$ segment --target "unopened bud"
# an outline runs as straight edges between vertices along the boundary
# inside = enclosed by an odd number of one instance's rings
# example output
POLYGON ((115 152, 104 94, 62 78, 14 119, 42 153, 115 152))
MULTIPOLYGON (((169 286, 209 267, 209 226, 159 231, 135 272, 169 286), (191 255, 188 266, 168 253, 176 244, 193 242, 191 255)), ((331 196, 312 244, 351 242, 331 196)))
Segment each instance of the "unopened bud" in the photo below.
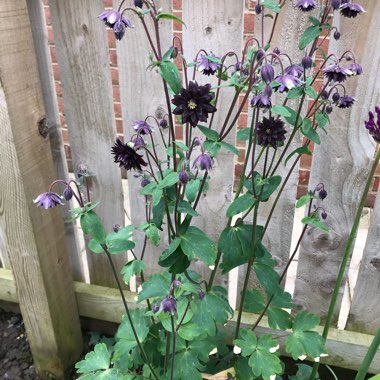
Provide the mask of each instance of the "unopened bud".
POLYGON ((73 191, 71 187, 69 186, 68 186, 64 189, 63 196, 66 201, 69 201, 73 196, 73 191))
POLYGON ((338 102, 340 98, 340 96, 338 92, 336 92, 332 95, 332 99, 334 102, 338 102))
POLYGON ((339 40, 341 36, 340 32, 337 30, 335 30, 333 34, 333 38, 336 40, 339 40))
POLYGON ((312 58, 310 56, 306 55, 302 58, 302 59, 301 63, 304 68, 306 69, 310 69, 312 67, 313 63, 312 58))

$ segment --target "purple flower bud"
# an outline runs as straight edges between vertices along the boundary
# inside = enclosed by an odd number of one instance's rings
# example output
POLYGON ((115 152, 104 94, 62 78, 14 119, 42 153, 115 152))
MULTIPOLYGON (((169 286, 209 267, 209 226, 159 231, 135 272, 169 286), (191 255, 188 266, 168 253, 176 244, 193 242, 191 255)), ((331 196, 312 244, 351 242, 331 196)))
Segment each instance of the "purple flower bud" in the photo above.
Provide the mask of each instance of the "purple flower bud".
POLYGON ((116 234, 120 229, 121 228, 120 224, 114 224, 113 226, 113 230, 116 234))
POLYGON ((178 55, 178 48, 176 46, 172 46, 172 50, 170 56, 171 59, 176 59, 178 55))
POLYGON ((142 135, 147 135, 151 134, 154 130, 155 129, 144 120, 135 120, 134 123, 133 127, 136 132, 142 135))
POLYGON ((143 138, 139 135, 138 135, 134 137, 133 137, 131 141, 132 141, 134 150, 138 150, 141 149, 145 147, 145 143, 143 138))
POLYGON ((198 293, 198 295, 200 300, 203 301, 205 297, 205 292, 201 291, 198 293))
POLYGON ((179 178, 180 182, 184 185, 188 183, 189 179, 189 176, 186 171, 180 171, 179 174, 179 178))
POLYGON ((207 153, 202 153, 194 160, 193 167, 197 167, 198 169, 203 170, 210 171, 212 168, 213 161, 211 156, 207 153))
POLYGON ((126 28, 124 22, 120 19, 115 23, 113 28, 115 37, 117 40, 121 40, 123 37, 125 33, 126 28))
POLYGON ((294 64, 293 64, 289 66, 285 69, 285 75, 289 75, 293 76, 297 78, 300 78, 303 73, 303 69, 300 65, 294 64))
POLYGON ((160 119, 159 125, 162 129, 166 129, 168 126, 168 121, 166 119, 162 119, 161 121, 160 119))
POLYGON ((195 137, 193 140, 193 145, 194 147, 199 146, 201 145, 201 141, 199 137, 195 137))
POLYGON ((75 172, 76 177, 79 181, 82 177, 87 177, 89 173, 86 165, 82 163, 80 163, 77 167, 76 171, 75 172))
POLYGON ((361 65, 357 63, 353 63, 352 65, 351 63, 350 70, 356 75, 361 75, 363 72, 362 66, 361 65))
POLYGON ((324 189, 323 189, 319 191, 319 197, 322 201, 323 200, 327 197, 327 191, 324 189))
POLYGON ((326 220, 325 219, 327 218, 327 214, 324 210, 321 214, 322 219, 326 220))
POLYGON ((58 205, 58 204, 63 205, 62 199, 57 193, 53 192, 46 192, 41 194, 34 200, 32 201, 38 206, 36 207, 42 206, 46 209, 51 208, 53 208, 58 205))
POLYGON ((142 188, 148 185, 149 183, 150 185, 150 180, 146 178, 143 178, 141 182, 141 186, 142 188))
POLYGON ((64 189, 63 196, 66 201, 68 201, 72 198, 74 193, 73 192, 72 188, 69 186, 68 186, 64 189))
POLYGON ((331 7, 335 10, 339 9, 340 5, 340 0, 331 0, 331 7))
POLYGON ((341 36, 341 33, 337 30, 335 30, 333 34, 333 38, 336 40, 339 40, 341 36))
POLYGON ((340 96, 338 92, 336 92, 332 95, 332 99, 334 102, 338 102, 340 98, 340 96))
POLYGON ((268 64, 264 64, 261 69, 261 76, 263 80, 266 84, 270 84, 274 79, 274 69, 272 65, 268 64))
POLYGON ((257 15, 261 14, 262 10, 262 7, 260 3, 258 2, 255 7, 255 12, 257 15))
POLYGON ((305 70, 306 69, 310 69, 312 67, 313 63, 312 58, 310 56, 306 55, 302 58, 302 59, 301 63, 305 70))
POLYGON ((277 55, 279 55, 281 52, 279 48, 277 47, 276 46, 273 50, 273 53, 277 55))
POLYGON ((161 309, 165 312, 167 312, 171 314, 173 316, 176 311, 176 299, 171 296, 167 296, 161 303, 161 309))
POLYGON ((323 90, 320 95, 322 99, 327 100, 329 95, 328 96, 328 92, 325 90, 323 90))
POLYGON ((174 280, 171 285, 173 289, 174 288, 179 288, 181 285, 181 281, 177 280, 174 280))
POLYGON ((325 109, 325 110, 327 114, 331 114, 333 110, 333 107, 331 105, 327 105, 325 109))
POLYGON ((134 6, 137 7, 142 8, 143 6, 143 1, 141 0, 134 0, 134 6))
POLYGON ((263 49, 259 49, 256 56, 257 61, 258 61, 262 60, 265 56, 265 51, 263 49))
POLYGON ((156 313, 159 311, 160 307, 160 305, 158 304, 153 304, 152 306, 152 310, 155 314, 156 313))

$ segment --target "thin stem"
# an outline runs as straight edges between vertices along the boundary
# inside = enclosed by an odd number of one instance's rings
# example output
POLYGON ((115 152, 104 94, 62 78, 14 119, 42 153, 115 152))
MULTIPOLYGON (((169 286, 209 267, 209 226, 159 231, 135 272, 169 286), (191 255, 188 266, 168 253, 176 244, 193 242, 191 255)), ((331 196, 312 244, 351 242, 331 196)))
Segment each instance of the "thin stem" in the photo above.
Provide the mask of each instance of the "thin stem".
POLYGON ((176 331, 178 331, 184 320, 189 309, 191 302, 191 300, 189 300, 183 315, 178 325, 177 326, 176 331))
POLYGON ((172 356, 171 369, 170 380, 173 380, 174 378, 174 371, 175 357, 176 339, 176 332, 174 322, 174 318, 172 314, 170 315, 171 319, 172 335, 172 356))
POLYGON ((108 250, 106 245, 102 245, 102 247, 107 256, 115 279, 120 293, 129 322, 135 339, 138 345, 141 354, 144 361, 148 366, 153 375, 156 380, 159 380, 159 378, 156 374, 152 366, 149 361, 144 349, 140 341, 133 323, 129 308, 126 301, 123 290, 114 265, 110 252, 108 250))
MULTIPOLYGON (((371 170, 367 179, 366 185, 360 200, 359 206, 355 215, 354 222, 348 239, 336 282, 330 303, 327 316, 322 335, 324 339, 327 339, 328 333, 334 316, 334 312, 340 288, 342 284, 344 277, 348 260, 351 254, 352 250, 356 237, 360 220, 364 206, 371 184, 374 174, 380 159, 380 149, 378 149, 376 156, 372 164, 371 170)), ((311 374, 308 380, 314 380, 319 367, 319 363, 315 363, 311 374)))
POLYGON ((378 349, 380 346, 380 328, 379 328, 365 356, 357 374, 355 378, 355 380, 364 380, 368 370, 376 354, 378 349))

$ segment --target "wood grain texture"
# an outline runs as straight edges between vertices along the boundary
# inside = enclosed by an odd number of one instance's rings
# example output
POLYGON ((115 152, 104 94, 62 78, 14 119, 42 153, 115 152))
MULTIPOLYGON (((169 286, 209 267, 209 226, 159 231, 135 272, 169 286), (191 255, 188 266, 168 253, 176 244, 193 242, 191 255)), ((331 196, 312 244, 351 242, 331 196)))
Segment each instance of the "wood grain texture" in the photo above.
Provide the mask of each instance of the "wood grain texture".
MULTIPOLYGON (((52 66, 52 62, 49 48, 43 0, 27 0, 28 11, 30 20, 37 61, 40 80, 44 104, 46 112, 46 120, 45 124, 50 142, 53 160, 53 164, 56 172, 56 178, 69 181, 67 162, 63 144, 57 98, 52 66)), ((70 255, 71 270, 74 280, 79 281, 84 281, 84 276, 82 260, 80 260, 77 232, 73 223, 64 223, 67 248, 70 255)), ((61 208, 64 219, 70 219, 69 209, 74 207, 72 202, 68 202, 61 208)))
POLYGON ((35 364, 42 379, 48 378, 48 372, 62 379, 65 372, 77 359, 81 351, 82 344, 80 327, 70 271, 69 258, 65 243, 64 229, 61 214, 58 209, 46 210, 36 207, 32 200, 40 193, 47 191, 55 176, 49 141, 44 139, 39 135, 38 124, 45 114, 26 2, 22 0, 7 0, 0 3, 0 73, 8 108, 10 124, 1 124, 0 155, 1 170, 0 183, 1 225, 5 227, 7 250, 14 276, 23 317, 35 364))
MULTIPOLYGON (((74 282, 74 286, 78 304, 79 311, 81 316, 111 322, 120 323, 124 309, 117 290, 110 288, 76 282, 74 282)), ((368 348, 372 341, 373 336, 366 334, 334 329, 331 328, 327 342, 329 356, 323 358, 323 363, 336 365, 343 368, 358 369, 368 348)), ((6 299, 11 302, 18 302, 17 295, 14 291, 14 284, 10 270, 0 269, 0 300, 6 299)), ((288 333, 283 331, 274 331, 269 328, 268 321, 265 316, 255 331, 260 335, 273 333, 280 344, 281 353, 287 354, 284 351, 284 346, 288 333)), ((256 320, 258 316, 254 314, 247 313, 243 313, 242 323, 242 327, 247 328, 251 327, 256 320)), ((226 342, 230 344, 234 338, 235 320, 230 320, 227 325, 227 329, 226 342)), ((380 349, 370 367, 370 373, 380 373, 380 349)), ((138 307, 134 301, 135 293, 125 291, 124 293, 129 307, 133 308, 138 307)), ((322 332, 322 327, 318 326, 315 331, 322 332)))
MULTIPOLYGON (((355 53, 357 61, 363 65, 364 75, 348 79, 345 85, 347 94, 354 96, 358 100, 353 108, 344 110, 337 109, 330 117, 331 121, 327 134, 321 133, 322 144, 316 147, 311 171, 310 190, 322 181, 325 185, 329 196, 322 202, 328 214, 327 222, 331 232, 326 233, 310 228, 301 248, 296 282, 295 301, 298 306, 316 314, 325 319, 343 254, 369 170, 370 162, 374 153, 374 145, 366 133, 363 122, 368 117, 368 107, 378 103, 380 92, 380 83, 377 79, 380 66, 380 42, 377 36, 379 32, 378 18, 380 13, 380 6, 379 2, 365 1, 363 5, 367 12, 356 19, 346 19, 335 13, 334 20, 343 36, 338 42, 331 40, 330 51, 336 51, 339 56, 349 49, 355 53)), ((336 321, 344 288, 344 282, 337 303, 335 314, 336 321)), ((344 61, 342 65, 350 64, 344 61)))
MULTIPOLYGON (((187 27, 183 31, 183 39, 184 55, 189 62, 194 60, 198 51, 202 48, 208 52, 212 51, 215 55, 221 56, 233 50, 240 57, 243 28, 244 0, 213 0, 209 1, 195 0, 183 0, 183 19, 187 27)), ((235 156, 223 148, 214 161, 213 169, 210 173, 209 189, 201 198, 198 209, 201 216, 193 219, 194 224, 204 231, 217 243, 220 234, 225 228, 227 224, 226 210, 230 204, 232 197, 234 174, 235 156)), ((234 88, 223 88, 220 93, 220 97, 217 106, 217 111, 212 128, 220 132, 235 92, 234 88)), ((216 77, 207 77, 198 72, 196 78, 197 82, 204 84, 211 83, 217 85, 216 77)), ((208 279, 211 271, 200 262, 196 262, 193 268, 208 279)), ((236 124, 225 141, 235 146, 235 140, 236 124)), ((215 283, 221 283, 227 287, 229 277, 218 275, 215 283)), ((226 59, 226 65, 237 63, 235 59, 226 59)), ((237 110, 236 106, 231 117, 234 117, 237 110)), ((193 70, 189 71, 191 79, 193 70)))
MULTIPOLYGON (((167 113, 167 109, 162 80, 158 70, 147 71, 151 49, 142 25, 137 17, 127 13, 135 25, 135 29, 128 29, 122 41, 117 41, 117 52, 119 72, 119 80, 124 133, 125 141, 129 141, 135 132, 132 126, 134 120, 143 120, 149 115, 161 117, 167 113)), ((131 222, 135 227, 146 220, 144 196, 138 194, 141 187, 141 177, 137 178, 133 176, 133 172, 128 172, 128 187, 130 198, 131 222)), ((147 265, 146 276, 164 269, 158 265, 158 258, 168 244, 166 228, 164 224, 164 230, 161 234, 161 242, 159 247, 154 247, 148 239, 144 260, 147 265)), ((162 50, 164 52, 168 50, 172 44, 172 21, 163 19, 160 23, 160 34, 162 50)), ((154 138, 157 145, 157 152, 161 160, 166 160, 165 150, 157 126, 149 119, 149 123, 155 127, 154 138)), ((137 240, 136 253, 140 258, 144 240, 144 234, 135 230, 134 234, 137 240)), ((165 13, 171 13, 171 1, 157 1, 157 6, 162 8, 165 13)), ((145 19, 153 39, 155 41, 152 22, 147 15, 145 19)), ((114 8, 118 7, 121 1, 114 0, 113 4, 114 8)), ((167 141, 169 130, 164 130, 164 134, 167 141)), ((150 143, 149 139, 145 140, 150 143)))
POLYGON ((346 329, 374 335, 380 327, 380 235, 380 193, 378 192, 372 216, 365 247, 354 292, 346 329))
MULTIPOLYGON (((96 18, 103 10, 103 0, 69 0, 65 1, 53 0, 49 2, 55 39, 64 103, 64 107, 68 128, 74 168, 80 163, 84 163, 95 176, 91 178, 91 199, 95 202, 100 202, 96 209, 107 231, 111 231, 114 224, 124 225, 123 204, 123 199, 120 170, 114 162, 110 150, 116 139, 115 121, 113 111, 113 100, 106 31, 105 25, 96 18)), ((105 255, 95 255, 88 251, 87 259, 89 265, 90 279, 92 283, 110 286, 115 286, 115 282, 105 255)), ((114 257, 117 266, 121 267, 127 260, 127 254, 114 257)))

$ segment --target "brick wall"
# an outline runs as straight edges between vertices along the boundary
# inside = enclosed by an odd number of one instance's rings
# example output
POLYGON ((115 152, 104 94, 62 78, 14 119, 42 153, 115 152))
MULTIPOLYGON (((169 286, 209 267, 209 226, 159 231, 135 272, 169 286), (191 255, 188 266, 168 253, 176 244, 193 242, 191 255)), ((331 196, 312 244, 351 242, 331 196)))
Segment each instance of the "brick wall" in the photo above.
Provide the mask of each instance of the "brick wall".
MULTIPOLYGON (((65 119, 64 108, 56 50, 54 43, 54 37, 51 22, 48 0, 44 0, 49 45, 53 64, 53 69, 58 101, 65 151, 70 170, 72 167, 72 158, 68 138, 68 134, 67 125, 65 119)), ((114 108, 116 123, 116 130, 119 138, 123 139, 123 132, 121 112, 120 95, 116 48, 116 43, 112 30, 107 30, 109 47, 110 66, 113 89, 114 108)), ((308 188, 311 163, 312 158, 304 154, 300 161, 298 196, 305 194, 308 188)), ((246 0, 244 18, 244 41, 253 36, 255 19, 255 14, 254 9, 256 4, 256 0, 246 0)), ((367 206, 373 206, 376 197, 376 193, 380 183, 380 167, 378 167, 372 188, 367 200, 367 206)), ((243 168, 245 153, 245 143, 237 141, 240 154, 236 161, 235 170, 235 175, 239 176, 243 168)), ((248 104, 246 104, 239 118, 237 128, 243 128, 247 126, 248 116, 248 104)), ((182 0, 172 0, 174 14, 182 19, 182 0)), ((179 38, 182 38, 182 24, 173 20, 173 34, 179 38)), ((327 52, 329 39, 322 35, 321 38, 321 48, 327 52)), ((179 138, 183 138, 183 126, 176 124, 176 134, 179 138)), ((321 77, 316 80, 315 85, 316 90, 319 90, 323 84, 323 78, 321 77)), ((112 7, 112 0, 104 0, 104 7, 108 8, 112 7)), ((182 70, 180 58, 177 58, 176 63, 178 68, 182 70)), ((323 60, 319 50, 316 57, 317 61, 323 60)), ((244 95, 241 95, 239 101, 242 101, 244 95)), ((309 147, 313 150, 313 144, 309 147)))

